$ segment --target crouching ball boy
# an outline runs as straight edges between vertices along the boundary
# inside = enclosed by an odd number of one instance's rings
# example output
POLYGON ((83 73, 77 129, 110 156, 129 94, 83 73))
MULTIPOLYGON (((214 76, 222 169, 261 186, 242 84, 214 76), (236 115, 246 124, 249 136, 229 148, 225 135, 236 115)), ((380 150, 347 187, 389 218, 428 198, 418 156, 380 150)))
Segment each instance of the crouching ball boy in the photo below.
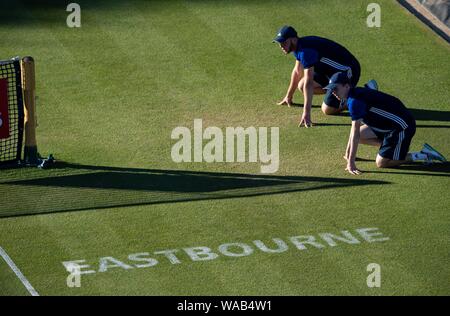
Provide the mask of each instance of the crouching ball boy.
POLYGON ((340 100, 347 100, 348 110, 352 120, 352 126, 345 157, 347 164, 346 170, 353 175, 362 173, 356 168, 355 160, 359 143, 380 147, 376 160, 377 167, 382 168, 396 167, 406 162, 418 161, 422 160, 428 162, 437 161, 446 162, 446 158, 426 143, 420 152, 408 152, 410 144, 416 130, 415 120, 409 111, 400 100, 395 97, 382 92, 367 88, 353 87, 345 73, 339 72, 331 77, 329 83, 326 87, 340 100))

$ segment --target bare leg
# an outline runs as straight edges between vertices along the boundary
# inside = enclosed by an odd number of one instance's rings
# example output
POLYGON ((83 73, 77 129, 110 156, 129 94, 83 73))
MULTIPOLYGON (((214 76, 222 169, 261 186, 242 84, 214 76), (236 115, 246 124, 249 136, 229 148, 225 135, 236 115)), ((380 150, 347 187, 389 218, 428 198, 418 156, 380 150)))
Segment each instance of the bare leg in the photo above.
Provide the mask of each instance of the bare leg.
POLYGON ((376 164, 378 168, 390 168, 398 166, 407 162, 409 162, 409 160, 393 160, 386 158, 383 157, 378 154, 376 158, 376 164))
POLYGON ((387 158, 385 158, 381 156, 378 154, 376 158, 376 164, 378 168, 390 168, 398 166, 402 164, 407 163, 413 161, 411 154, 412 153, 408 153, 406 156, 405 160, 394 160, 387 158))
MULTIPOLYGON (((359 144, 371 145, 372 146, 380 147, 382 143, 375 134, 370 127, 366 125, 362 125, 360 128, 360 137, 359 144)), ((348 143, 346 153, 344 157, 347 160, 348 153, 350 145, 348 143)))
POLYGON ((360 139, 359 143, 362 144, 374 146, 379 147, 382 145, 382 141, 378 139, 376 135, 369 126, 365 125, 362 125, 360 129, 360 139))
MULTIPOLYGON (((326 93, 326 92, 322 87, 320 84, 315 81, 313 82, 314 86, 314 95, 321 95, 326 93)), ((304 87, 305 79, 306 78, 302 77, 298 84, 298 88, 304 95, 304 87)))
MULTIPOLYGON (((379 139, 369 126, 363 125, 360 129, 360 139, 359 143, 379 147, 382 145, 382 141, 379 139)), ((406 160, 394 160, 382 157, 378 153, 376 159, 376 164, 378 168, 392 168, 411 161, 410 154, 408 154, 406 160)))
POLYGON ((327 115, 332 115, 339 114, 344 109, 332 107, 327 105, 328 104, 322 103, 321 108, 323 113, 327 115))
POLYGON ((326 93, 326 92, 318 83, 314 82, 314 95, 322 95, 326 93))

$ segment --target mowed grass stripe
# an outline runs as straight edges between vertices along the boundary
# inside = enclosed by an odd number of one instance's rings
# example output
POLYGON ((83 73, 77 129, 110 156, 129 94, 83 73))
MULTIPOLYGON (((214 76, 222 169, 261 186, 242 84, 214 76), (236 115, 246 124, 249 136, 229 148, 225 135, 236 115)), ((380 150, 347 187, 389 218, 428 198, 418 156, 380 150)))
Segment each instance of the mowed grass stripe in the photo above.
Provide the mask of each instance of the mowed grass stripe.
MULTIPOLYGON (((339 1, 290 3, 285 6, 274 2, 244 4, 219 2, 219 7, 202 2, 148 3, 136 1, 102 10, 85 12, 83 29, 70 31, 64 26, 52 29, 57 40, 76 53, 69 61, 91 69, 81 70, 81 76, 94 80, 97 88, 89 95, 89 89, 79 103, 91 104, 98 102, 101 106, 77 112, 78 83, 74 82, 69 90, 70 76, 64 76, 77 68, 58 61, 60 46, 51 54, 49 48, 34 44, 31 51, 47 56, 45 71, 40 94, 46 99, 57 81, 72 103, 66 108, 63 94, 59 107, 41 107, 41 151, 64 148, 59 158, 81 163, 127 167, 252 172, 259 170, 250 165, 202 164, 177 165, 171 162, 169 132, 176 125, 192 126, 193 115, 205 116, 208 125, 223 127, 228 124, 281 126, 282 164, 280 174, 346 178, 341 157, 347 140, 350 120, 346 117, 324 117, 316 107, 314 113, 317 122, 347 125, 319 126, 310 131, 296 129, 295 122, 302 108, 285 109, 271 106, 284 93, 293 61, 291 57, 285 58, 271 40, 277 27, 285 21, 295 24, 302 33, 328 36, 348 46, 363 62, 363 76, 380 79, 383 88, 408 101, 422 100, 417 108, 445 110, 449 92, 438 88, 446 79, 446 68, 440 67, 447 58, 440 44, 434 45, 428 34, 414 28, 410 18, 399 18, 405 33, 415 33, 405 49, 405 40, 383 35, 390 32, 400 11, 386 1, 382 2, 384 24, 380 30, 367 30, 365 24, 365 1, 357 2, 348 11, 339 1), (155 91, 114 93, 121 87, 120 81, 108 77, 108 67, 133 54, 137 60, 147 56, 137 74, 130 75, 130 83, 141 81, 155 91), (403 64, 402 59, 416 61, 421 68, 425 60, 414 47, 428 48, 436 78, 445 79, 421 85, 414 64, 403 64), (122 101, 135 128, 128 132, 137 139, 126 143, 126 131, 115 131, 112 125, 125 126, 128 120, 114 116, 120 112, 122 101), (189 40, 202 27, 211 33, 212 47, 189 40), (92 66, 86 54, 97 54, 103 45, 112 57, 92 66), (215 65, 210 53, 217 53, 222 40, 226 43, 223 53, 228 64, 215 65), (246 46, 239 43, 245 34, 235 32, 241 25, 257 37, 246 46), (83 142, 67 127, 77 125, 79 120, 84 122, 83 142), (207 85, 214 90, 202 90, 197 86, 218 77, 217 82, 207 85), (47 129, 48 115, 55 117, 54 130, 47 129), (235 59, 243 69, 238 76, 233 73, 235 59), (396 57, 396 50, 407 49, 409 56, 396 57), (66 127, 62 117, 69 112, 68 120, 75 120, 66 127), (165 106, 164 98, 178 101, 172 106, 165 106), (102 90, 119 97, 115 99, 102 96, 102 90), (178 65, 184 59, 189 69, 177 69, 178 65), (110 141, 109 136, 122 134, 118 142, 110 141), (267 12, 282 12, 275 18, 267 12), (352 35, 348 35, 346 25, 351 25, 352 35), (178 41, 177 34, 190 35, 178 41), (105 121, 97 117, 103 109, 105 121), (181 13, 180 24, 174 23, 181 13), (64 144, 56 140, 63 136, 64 144), (244 16, 251 13, 247 23, 244 16), (107 142, 108 146, 95 146, 107 142)), ((448 234, 448 217, 445 213, 447 178, 430 176, 437 171, 391 170, 384 173, 366 173, 359 179, 384 180, 391 183, 383 186, 352 187, 235 199, 209 200, 59 214, 0 220, 1 238, 33 273, 46 293, 131 294, 264 293, 281 294, 362 293, 369 294, 445 293, 449 286, 443 283, 448 273, 439 266, 448 256, 445 238, 448 234), (262 240, 294 234, 315 233, 373 225, 381 228, 392 240, 376 247, 340 246, 323 252, 289 253, 271 256, 264 254, 233 260, 218 260, 208 263, 189 263, 184 266, 162 265, 152 269, 126 271, 116 270, 86 278, 79 291, 66 288, 62 260, 85 259, 94 263, 101 256, 112 256, 125 260, 128 253, 202 245, 213 247, 223 242, 262 240), (381 291, 364 290, 366 261, 380 261, 385 278, 381 291), (426 274, 432 268, 434 275, 426 274)), ((413 147, 418 149, 422 141, 432 139, 445 154, 449 147, 447 129, 419 129, 413 147)), ((127 62, 116 71, 137 70, 139 62, 127 62)), ((376 148, 362 148, 362 158, 374 159, 376 148)), ((357 164, 369 172, 377 171, 372 160, 357 164)), ((49 29, 34 33, 44 37, 49 29)), ((16 44, 11 44, 11 54, 18 50, 16 44)), ((431 121, 418 124, 445 124, 431 121)))

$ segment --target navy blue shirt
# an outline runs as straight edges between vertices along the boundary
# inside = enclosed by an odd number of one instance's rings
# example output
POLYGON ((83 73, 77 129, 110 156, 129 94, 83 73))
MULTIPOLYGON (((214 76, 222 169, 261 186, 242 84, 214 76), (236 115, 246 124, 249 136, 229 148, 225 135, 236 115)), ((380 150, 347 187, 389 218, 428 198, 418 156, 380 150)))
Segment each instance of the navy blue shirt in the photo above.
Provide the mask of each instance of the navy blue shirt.
POLYGON ((361 119, 367 125, 378 132, 385 133, 395 130, 404 130, 415 125, 415 120, 409 111, 398 98, 385 93, 367 88, 351 88, 347 100, 348 110, 353 121, 361 119))
POLYGON ((305 70, 314 66, 314 72, 325 76, 329 79, 333 74, 340 71, 347 72, 354 70, 359 71, 360 67, 358 60, 344 47, 335 42, 325 38, 314 36, 306 36, 298 39, 297 50, 293 52, 294 55, 298 61, 300 61, 305 70))

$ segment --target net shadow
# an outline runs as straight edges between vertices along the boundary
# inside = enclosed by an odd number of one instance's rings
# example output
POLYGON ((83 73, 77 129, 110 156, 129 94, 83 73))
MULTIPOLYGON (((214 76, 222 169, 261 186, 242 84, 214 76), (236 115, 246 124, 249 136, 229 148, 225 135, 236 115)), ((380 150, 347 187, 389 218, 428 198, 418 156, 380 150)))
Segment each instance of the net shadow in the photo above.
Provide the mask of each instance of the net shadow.
POLYGON ((297 192, 356 186, 388 184, 390 182, 360 179, 351 179, 312 177, 256 175, 227 173, 148 169, 126 168, 64 164, 60 164, 57 168, 45 171, 33 169, 26 169, 8 170, 0 181, 0 195, 5 197, 0 207, 0 217, 8 217, 37 214, 87 210, 131 206, 205 200, 240 198, 297 192))

